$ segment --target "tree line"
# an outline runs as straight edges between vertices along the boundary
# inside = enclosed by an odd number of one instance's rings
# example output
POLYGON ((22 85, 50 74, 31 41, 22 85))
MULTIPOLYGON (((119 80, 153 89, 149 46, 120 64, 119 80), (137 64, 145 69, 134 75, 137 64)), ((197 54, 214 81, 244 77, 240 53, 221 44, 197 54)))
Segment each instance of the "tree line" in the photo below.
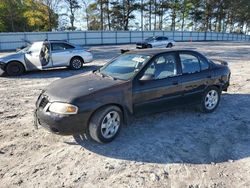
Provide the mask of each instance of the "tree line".
POLYGON ((0 0, 0 31, 42 31, 61 30, 73 30, 77 29, 76 24, 79 28, 79 22, 84 23, 85 29, 90 30, 170 30, 174 31, 177 30, 182 31, 186 30, 199 31, 209 31, 237 33, 243 33, 248 34, 250 31, 250 0, 95 0, 6 0, 0 0))

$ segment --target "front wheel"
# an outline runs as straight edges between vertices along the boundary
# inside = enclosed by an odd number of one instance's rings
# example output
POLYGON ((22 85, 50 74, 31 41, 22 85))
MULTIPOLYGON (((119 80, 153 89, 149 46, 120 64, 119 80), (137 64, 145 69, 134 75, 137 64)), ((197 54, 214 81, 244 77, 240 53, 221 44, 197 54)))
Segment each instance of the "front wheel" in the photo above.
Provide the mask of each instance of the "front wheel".
POLYGON ((94 140, 100 143, 107 143, 113 141, 113 140, 118 134, 121 128, 123 120, 122 112, 120 108, 112 105, 112 106, 103 107, 96 112, 95 112, 90 121, 89 126, 89 136, 94 140))
POLYGON ((220 101, 221 89, 220 91, 217 87, 213 86, 214 87, 210 87, 204 94, 201 101, 200 107, 200 111, 207 113, 213 112, 218 106, 220 101))
POLYGON ((70 67, 69 65, 70 69, 74 70, 78 70, 82 68, 83 64, 83 60, 82 59, 78 57, 73 57, 75 58, 72 58, 70 62, 70 67))
POLYGON ((152 45, 151 44, 147 44, 147 48, 152 48, 152 45))
POLYGON ((25 72, 25 68, 24 67, 21 63, 17 62, 12 62, 8 63, 5 70, 8 75, 11 76, 17 76, 21 75, 25 72))

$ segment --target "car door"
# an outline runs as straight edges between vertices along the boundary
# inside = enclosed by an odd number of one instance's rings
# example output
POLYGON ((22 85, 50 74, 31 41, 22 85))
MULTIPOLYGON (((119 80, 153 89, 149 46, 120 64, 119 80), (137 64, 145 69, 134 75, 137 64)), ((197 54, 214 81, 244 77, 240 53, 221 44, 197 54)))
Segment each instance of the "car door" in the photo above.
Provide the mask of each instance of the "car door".
POLYGON ((28 70, 33 70, 42 69, 42 63, 40 57, 41 50, 42 48, 43 42, 36 42, 34 43, 33 43, 24 55, 24 60, 26 64, 28 70))
POLYGON ((48 43, 47 41, 43 43, 42 48, 40 54, 40 59, 42 67, 42 69, 44 69, 52 67, 51 51, 51 47, 49 41, 48 43))
POLYGON ((162 37, 162 43, 161 41, 162 45, 163 46, 167 46, 169 41, 168 42, 168 38, 166 37, 162 37))
POLYGON ((179 52, 179 59, 181 64, 182 74, 179 78, 179 84, 181 84, 183 88, 183 103, 191 103, 200 101, 201 98, 204 92, 208 85, 210 85, 212 74, 212 73, 209 68, 209 63, 201 56, 200 55, 193 52, 179 52))
POLYGON ((176 53, 172 52, 168 52, 170 53, 165 53, 157 56, 151 60, 148 64, 135 78, 133 82, 133 107, 135 115, 139 115, 144 114, 148 112, 157 112, 167 109, 165 108, 170 108, 178 104, 178 98, 181 97, 181 88, 178 83, 179 79, 178 76, 180 69, 177 63, 177 58, 176 53), (145 77, 152 77, 148 80, 144 80, 145 77))
POLYGON ((71 58, 72 56, 73 51, 74 47, 73 46, 66 43, 54 42, 52 42, 51 45, 51 54, 54 68, 55 67, 64 66, 68 66, 71 58))
POLYGON ((155 47, 163 46, 162 45, 162 37, 156 37, 155 43, 155 47))

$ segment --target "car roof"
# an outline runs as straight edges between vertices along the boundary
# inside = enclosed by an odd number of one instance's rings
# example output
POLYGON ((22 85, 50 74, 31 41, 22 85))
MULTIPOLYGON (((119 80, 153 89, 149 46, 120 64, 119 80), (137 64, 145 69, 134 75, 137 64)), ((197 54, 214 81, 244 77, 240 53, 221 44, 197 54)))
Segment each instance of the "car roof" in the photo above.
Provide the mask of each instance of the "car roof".
POLYGON ((67 40, 46 40, 43 42, 45 42, 52 43, 50 42, 57 43, 68 43, 67 40))
POLYGON ((136 54, 151 55, 153 56, 156 55, 167 52, 178 52, 180 51, 185 52, 198 53, 197 51, 186 49, 165 49, 159 48, 156 48, 152 49, 136 49, 130 50, 125 53, 130 54, 136 54))

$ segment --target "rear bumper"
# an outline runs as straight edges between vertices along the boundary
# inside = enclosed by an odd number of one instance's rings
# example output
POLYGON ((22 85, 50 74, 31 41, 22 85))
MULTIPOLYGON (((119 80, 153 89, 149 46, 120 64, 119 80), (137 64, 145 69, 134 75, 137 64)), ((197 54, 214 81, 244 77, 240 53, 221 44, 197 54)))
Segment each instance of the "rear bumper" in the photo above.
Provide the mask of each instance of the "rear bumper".
POLYGON ((91 63, 89 62, 93 61, 93 56, 90 52, 88 55, 84 57, 84 63, 91 63))
POLYGON ((222 91, 226 91, 227 92, 229 85, 230 87, 230 82, 229 81, 223 85, 222 90, 222 91))

